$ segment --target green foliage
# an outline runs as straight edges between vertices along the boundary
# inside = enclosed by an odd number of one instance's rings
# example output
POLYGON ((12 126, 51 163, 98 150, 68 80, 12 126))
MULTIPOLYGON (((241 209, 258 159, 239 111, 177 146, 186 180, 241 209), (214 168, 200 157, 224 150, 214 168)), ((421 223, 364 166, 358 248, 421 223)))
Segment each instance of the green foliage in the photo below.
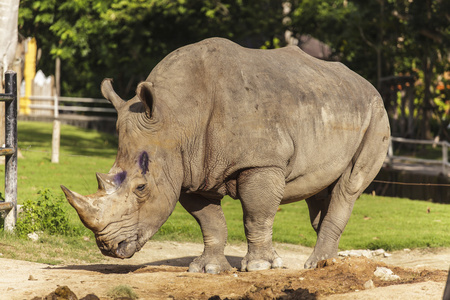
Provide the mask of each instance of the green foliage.
POLYGON ((127 285, 118 285, 110 290, 108 293, 108 297, 112 298, 113 299, 138 299, 138 297, 137 295, 131 287, 127 285))
POLYGON ((280 21, 282 17, 280 1, 270 0, 251 0, 247 1, 235 0, 221 1, 211 0, 195 1, 175 0, 153 0, 149 1, 135 0, 126 1, 120 0, 82 0, 78 1, 68 0, 59 1, 51 0, 22 0, 19 13, 19 32, 25 36, 35 36, 44 54, 38 66, 48 74, 53 73, 55 56, 62 58, 62 94, 69 95, 100 96, 99 86, 102 79, 106 77, 115 78, 115 86, 119 93, 125 97, 132 96, 138 82, 145 79, 157 62, 170 52, 181 46, 214 36, 218 36, 253 43, 255 47, 260 47, 267 40, 272 40, 275 34, 282 35, 284 31, 277 28, 284 26, 280 21))
MULTIPOLYGON (((62 58, 62 78, 61 87, 63 95, 100 97, 100 81, 106 77, 114 78, 116 91, 125 98, 133 97, 138 82, 145 80, 153 67, 166 55, 177 48, 213 36, 225 37, 251 48, 277 48, 286 44, 284 37, 287 29, 297 35, 308 35, 318 39, 331 47, 333 59, 339 60, 373 83, 377 88, 381 88, 381 78, 394 75, 412 75, 417 80, 414 119, 417 137, 430 138, 430 130, 444 138, 449 136, 445 129, 449 123, 448 113, 450 89, 446 83, 442 91, 435 88, 442 80, 442 73, 449 70, 450 38, 450 23, 448 19, 450 1, 367 0, 246 0, 148 0, 76 0, 22 0, 19 12, 19 32, 24 36, 35 36, 43 54, 37 66, 47 74, 53 73, 55 56, 62 58), (290 12, 283 12, 283 6, 290 6, 290 12)), ((396 109, 390 109, 391 120, 397 118, 396 109)))
POLYGON ((22 210, 19 214, 15 231, 19 236, 24 237, 29 233, 41 231, 51 234, 69 235, 74 233, 75 231, 70 227, 68 218, 64 207, 65 201, 61 196, 55 198, 49 189, 44 189, 38 192, 38 197, 33 200, 27 200, 23 203, 22 210))
MULTIPOLYGON (((442 84, 442 91, 435 88, 443 82, 442 74, 450 68, 448 57, 450 53, 450 24, 447 13, 450 9, 450 2, 437 0, 425 1, 390 0, 349 1, 343 0, 333 1, 306 0, 308 1, 291 1, 292 7, 290 29, 299 34, 308 34, 328 44, 333 49, 333 56, 373 83, 380 90, 382 77, 409 75, 415 77, 415 90, 414 113, 414 135, 409 138, 424 138, 429 139, 437 135, 447 139, 449 135, 445 128, 449 125, 448 112, 449 98, 441 95, 450 95, 450 85, 442 84)), ((396 104, 385 103, 392 122, 398 122, 399 117, 396 104)), ((398 135, 404 132, 393 132, 398 135)))

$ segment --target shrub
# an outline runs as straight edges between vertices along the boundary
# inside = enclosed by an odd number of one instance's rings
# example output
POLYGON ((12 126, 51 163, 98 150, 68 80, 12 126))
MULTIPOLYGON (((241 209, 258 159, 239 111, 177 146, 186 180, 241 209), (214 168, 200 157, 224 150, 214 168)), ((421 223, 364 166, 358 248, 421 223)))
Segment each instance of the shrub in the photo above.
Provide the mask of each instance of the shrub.
POLYGON ((19 215, 16 225, 16 234, 23 237, 32 232, 41 231, 51 234, 71 235, 75 232, 69 225, 69 221, 64 206, 65 202, 62 197, 55 197, 49 189, 43 189, 38 192, 38 197, 33 200, 27 200, 23 203, 22 210, 19 215))

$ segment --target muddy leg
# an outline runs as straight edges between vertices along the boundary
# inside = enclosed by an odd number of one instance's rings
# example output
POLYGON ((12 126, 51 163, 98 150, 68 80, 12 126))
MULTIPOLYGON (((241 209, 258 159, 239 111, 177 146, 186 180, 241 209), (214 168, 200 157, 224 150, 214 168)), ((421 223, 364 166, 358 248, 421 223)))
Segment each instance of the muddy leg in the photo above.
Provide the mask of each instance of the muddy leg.
POLYGON ((326 214, 320 223, 319 221, 317 241, 313 252, 305 264, 305 268, 313 268, 317 266, 317 262, 337 255, 338 246, 341 235, 350 217, 355 202, 360 195, 375 177, 382 165, 387 151, 389 140, 389 130, 387 118, 383 110, 380 110, 380 113, 374 117, 380 117, 380 121, 375 120, 368 129, 365 137, 361 144, 360 149, 341 176, 332 190, 330 203, 326 214))
POLYGON ((283 172, 278 168, 254 168, 241 173, 238 179, 238 191, 242 204, 244 215, 244 223, 245 231, 248 243, 248 252, 241 263, 241 271, 255 271, 282 267, 282 261, 273 248, 272 243, 272 229, 274 218, 283 195, 285 184, 285 180, 283 172))
POLYGON ((227 228, 225 218, 220 204, 220 200, 215 200, 207 199, 199 195, 189 194, 182 194, 179 201, 186 210, 194 217, 201 227, 204 241, 204 249, 203 254, 195 259, 189 266, 189 272, 203 272, 215 274, 232 269, 224 254, 224 249, 227 238, 227 228))

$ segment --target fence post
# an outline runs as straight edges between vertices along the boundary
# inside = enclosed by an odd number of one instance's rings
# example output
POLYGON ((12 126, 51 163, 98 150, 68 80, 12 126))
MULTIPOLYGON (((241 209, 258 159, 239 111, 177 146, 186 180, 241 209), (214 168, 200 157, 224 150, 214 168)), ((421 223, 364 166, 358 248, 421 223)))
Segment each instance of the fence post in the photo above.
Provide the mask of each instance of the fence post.
POLYGON ((447 175, 447 171, 448 157, 448 145, 449 145, 445 140, 442 144, 442 155, 443 159, 442 166, 442 171, 444 175, 447 175))
POLYGON ((5 231, 12 232, 15 226, 17 218, 17 77, 15 72, 11 71, 7 71, 5 75, 5 94, 1 95, 1 100, 6 101, 5 108, 5 147, 1 149, 2 154, 6 156, 5 163, 5 202, 1 203, 3 207, 7 212, 4 223, 5 231))
POLYGON ((59 115, 59 111, 58 106, 59 108, 60 85, 60 58, 57 56, 55 66, 55 84, 54 95, 55 93, 54 102, 54 116, 52 136, 52 156, 51 163, 59 163, 60 138, 60 122, 58 119, 59 115))
POLYGON ((393 160, 394 154, 393 145, 393 141, 391 138, 389 144, 388 153, 389 165, 392 166, 393 166, 393 160))

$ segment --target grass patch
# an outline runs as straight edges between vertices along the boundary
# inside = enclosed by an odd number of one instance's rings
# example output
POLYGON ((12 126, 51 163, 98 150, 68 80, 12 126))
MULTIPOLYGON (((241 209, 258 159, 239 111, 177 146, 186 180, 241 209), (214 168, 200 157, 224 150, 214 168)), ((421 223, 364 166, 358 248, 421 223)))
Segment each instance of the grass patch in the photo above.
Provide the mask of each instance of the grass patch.
POLYGON ((51 235, 43 233, 39 234, 40 238, 36 243, 30 240, 17 238, 16 236, 0 231, 0 249, 1 257, 13 259, 29 261, 53 265, 66 264, 95 263, 102 262, 106 259, 100 252, 96 246, 95 240, 93 234, 89 232, 86 236, 74 236, 68 237, 60 235, 51 235))
POLYGON ((131 287, 127 285, 120 285, 111 289, 108 293, 108 297, 112 298, 113 299, 138 299, 138 297, 137 295, 131 287))
MULTIPOLYGON (((77 192, 87 194, 95 192, 97 188, 95 172, 107 173, 114 162, 117 149, 117 141, 114 136, 68 126, 62 126, 61 135, 60 164, 51 164, 51 141, 52 123, 19 122, 19 146, 24 157, 19 159, 18 202, 21 203, 39 197, 37 191, 47 188, 57 197, 63 195, 59 186, 63 184, 77 192)), ((450 205, 439 204, 423 201, 363 195, 356 203, 351 217, 340 243, 340 249, 372 249, 383 248, 387 250, 424 247, 450 247, 450 234, 448 230, 450 223, 450 205)), ((81 228, 76 235, 69 237, 58 234, 42 234, 39 242, 33 242, 10 235, 0 231, 0 252, 3 257, 55 264, 64 263, 99 262, 103 257, 97 247, 92 233, 83 226, 75 211, 68 203, 64 201, 70 226, 81 228)), ((273 238, 275 242, 298 244, 313 247, 316 240, 316 235, 309 222, 309 215, 306 203, 303 201, 282 206, 276 217, 273 232, 273 238)), ((198 223, 178 204, 168 220, 154 237, 155 240, 165 240, 202 242, 202 235, 198 223)), ((238 243, 245 242, 242 208, 239 201, 224 197, 222 205, 227 222, 230 243, 238 243)), ((4 166, 0 166, 0 173, 4 174, 4 166)), ((0 174, 0 179, 4 181, 4 176, 0 174)))
MULTIPOLYGON (((432 202, 386 197, 379 197, 363 194, 357 201, 354 207, 352 215, 340 241, 340 249, 375 249, 382 248, 386 250, 398 250, 406 248, 439 247, 450 247, 450 233, 448 229, 450 225, 450 205, 431 203, 432 202)), ((316 241, 316 235, 310 224, 308 208, 306 202, 302 201, 281 206, 281 210, 277 213, 273 229, 273 238, 274 242, 297 244, 313 247, 316 241)), ((178 204, 174 212, 153 239, 162 240, 191 241, 202 242, 201 232, 198 225, 188 213, 178 204)), ((229 243, 244 242, 245 238, 242 220, 242 209, 239 201, 226 197, 222 200, 222 206, 226 217, 229 235, 229 243)))

